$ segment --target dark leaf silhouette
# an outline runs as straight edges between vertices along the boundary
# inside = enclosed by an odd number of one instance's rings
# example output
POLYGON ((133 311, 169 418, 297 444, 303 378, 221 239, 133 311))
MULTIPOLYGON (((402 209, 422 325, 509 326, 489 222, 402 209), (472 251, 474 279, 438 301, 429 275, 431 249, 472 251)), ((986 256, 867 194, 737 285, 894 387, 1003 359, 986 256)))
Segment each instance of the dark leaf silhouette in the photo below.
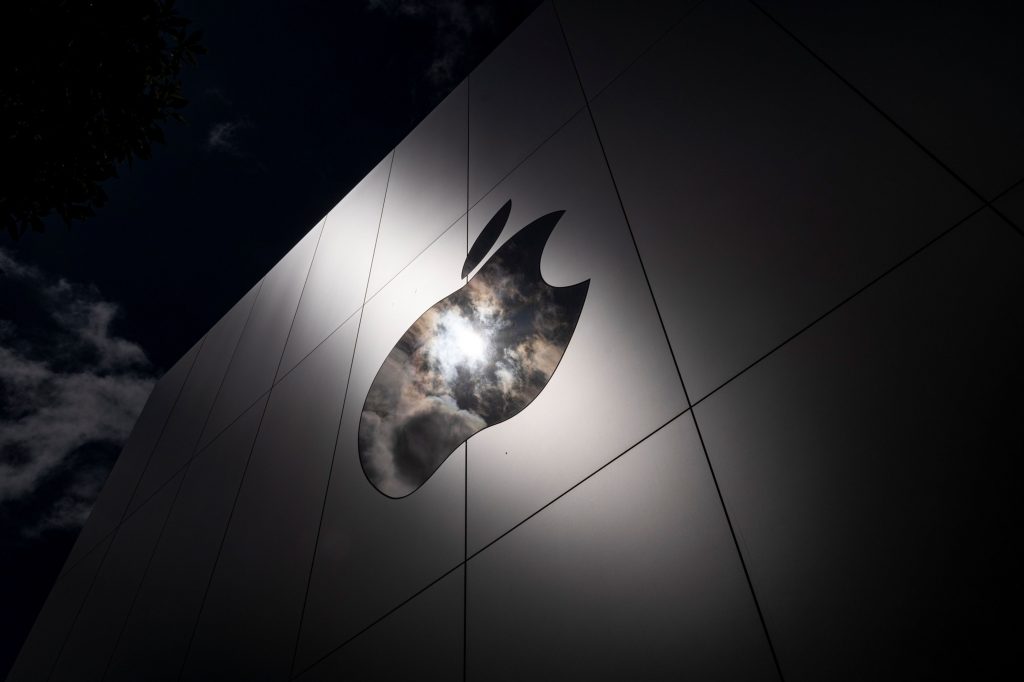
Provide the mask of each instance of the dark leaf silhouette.
POLYGON ((180 71, 203 52, 198 31, 188 31, 189 22, 177 13, 171 0, 155 0, 70 2, 59 0, 35 0, 28 2, 5 3, 0 11, 0 84, 0 219, 5 230, 16 239, 28 230, 43 231, 46 216, 54 213, 67 223, 89 217, 107 198, 100 184, 116 175, 116 167, 135 158, 149 159, 153 142, 163 142, 162 124, 178 116, 185 103, 181 93, 180 71))

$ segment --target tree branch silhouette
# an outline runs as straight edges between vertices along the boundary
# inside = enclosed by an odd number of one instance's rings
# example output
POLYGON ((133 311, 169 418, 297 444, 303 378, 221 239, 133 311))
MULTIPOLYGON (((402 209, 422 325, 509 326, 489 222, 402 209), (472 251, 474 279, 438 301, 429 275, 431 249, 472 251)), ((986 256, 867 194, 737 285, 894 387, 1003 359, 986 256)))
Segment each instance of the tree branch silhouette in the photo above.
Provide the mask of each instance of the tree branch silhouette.
POLYGON ((183 121, 181 111, 187 103, 182 94, 181 70, 204 52, 199 31, 190 30, 190 22, 177 13, 173 0, 34 0, 7 4, 0 11, 0 219, 11 237, 17 239, 30 229, 43 232, 45 217, 56 213, 67 225, 90 216, 107 200, 100 183, 116 176, 118 165, 150 157, 153 142, 164 142, 162 126, 170 120, 183 121))

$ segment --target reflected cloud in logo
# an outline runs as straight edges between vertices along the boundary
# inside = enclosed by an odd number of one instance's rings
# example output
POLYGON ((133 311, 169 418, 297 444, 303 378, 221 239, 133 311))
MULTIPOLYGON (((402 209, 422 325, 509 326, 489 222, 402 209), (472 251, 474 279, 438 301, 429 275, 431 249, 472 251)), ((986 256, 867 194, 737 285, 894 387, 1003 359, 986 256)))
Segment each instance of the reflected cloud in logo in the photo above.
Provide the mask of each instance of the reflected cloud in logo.
MULTIPOLYGON (((589 280, 567 287, 553 287, 542 280, 540 264, 545 244, 564 212, 558 211, 538 218, 507 240, 464 286, 426 311, 403 335, 381 366, 368 392, 359 423, 358 448, 362 468, 369 481, 383 494, 398 499, 417 490, 455 449, 479 431, 513 417, 531 403, 550 380, 572 336, 587 295, 589 280)), ((461 276, 469 274, 499 238, 512 209, 509 200, 488 223, 468 254, 461 276)))

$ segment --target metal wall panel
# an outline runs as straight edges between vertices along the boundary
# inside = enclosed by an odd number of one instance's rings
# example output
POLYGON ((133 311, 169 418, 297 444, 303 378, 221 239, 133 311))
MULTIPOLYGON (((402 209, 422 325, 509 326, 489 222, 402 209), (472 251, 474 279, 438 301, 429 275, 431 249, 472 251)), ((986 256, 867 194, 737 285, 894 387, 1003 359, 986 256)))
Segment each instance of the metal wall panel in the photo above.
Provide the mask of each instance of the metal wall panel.
POLYGON ((322 220, 264 277, 246 327, 240 339, 200 442, 200 448, 208 443, 233 420, 244 412, 254 401, 271 387, 275 377, 303 287, 306 280, 323 225, 322 220))
POLYGON ((229 518, 266 404, 265 397, 258 401, 209 445, 188 467, 161 538, 127 619, 124 631, 113 655, 105 680, 139 681, 177 680, 226 529, 229 518))
POLYGON ((837 5, 786 0, 765 0, 761 5, 792 33, 957 173, 989 199, 1024 176, 1024 128, 1019 124, 1024 108, 1024 49, 1019 30, 1024 20, 1024 8, 1014 2, 938 3, 917 0, 894 3, 877 0, 837 5))
POLYGON ((375 680, 457 680, 461 678, 463 667, 463 571, 457 569, 320 662, 296 679, 302 682, 331 681, 341 679, 355 679, 368 682, 375 680))
POLYGON ((594 102, 596 122, 691 399, 696 401, 977 207, 980 203, 943 170, 749 4, 725 1, 701 4, 661 43, 630 69, 594 102))
POLYGON ((787 680, 940 679, 999 679, 1016 665, 1016 634, 1022 602, 1016 558, 1023 548, 1018 530, 1024 520, 1021 452, 1024 448, 1020 386, 1024 376, 1024 249, 1020 238, 989 212, 957 229, 696 407, 696 416, 739 536, 787 680))
POLYGON ((467 84, 463 83, 444 99, 396 148, 369 281, 369 295, 373 295, 413 260, 466 211, 467 84))
POLYGON ((556 0, 555 6, 581 82, 588 98, 593 98, 686 15, 700 0, 646 0, 624 3, 619 0, 556 0))
POLYGON ((114 538, 58 659, 50 680, 99 681, 103 676, 148 565, 181 480, 180 474, 168 482, 145 504, 125 519, 114 538))
POLYGON ((598 680, 678 680, 682 679, 775 680, 777 674, 692 418, 685 414, 604 468, 467 563, 467 680, 577 679, 598 680))
POLYGON ((259 286, 252 288, 206 335, 194 365, 169 418, 163 434, 155 449, 129 508, 136 509, 153 495, 155 491, 180 470, 193 455, 218 393, 258 292, 259 286))
POLYGON ((1024 184, 1022 184, 995 203, 996 208, 1011 221, 1014 223, 1018 230, 1024 232, 1024 184))
POLYGON ((475 203, 585 104, 554 10, 550 3, 545 3, 472 72, 468 79, 469 91, 469 204, 475 203))
POLYGON ((273 388, 240 490, 185 665, 183 679, 283 679, 288 676, 298 631, 305 593, 355 339, 356 323, 350 320, 273 388))
POLYGON ((278 375, 285 373, 359 309, 363 302, 393 158, 392 151, 327 214, 323 230, 298 307, 278 375))

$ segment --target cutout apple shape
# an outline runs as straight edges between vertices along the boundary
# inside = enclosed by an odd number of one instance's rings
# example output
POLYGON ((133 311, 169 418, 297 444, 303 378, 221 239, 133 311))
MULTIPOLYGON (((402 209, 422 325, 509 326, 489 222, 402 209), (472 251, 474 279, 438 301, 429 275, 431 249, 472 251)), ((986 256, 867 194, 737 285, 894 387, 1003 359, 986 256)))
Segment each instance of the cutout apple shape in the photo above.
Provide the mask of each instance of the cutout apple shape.
MULTIPOLYGON (((358 427, 358 450, 362 468, 369 482, 382 494, 396 499, 409 495, 426 482, 454 450, 477 432, 515 416, 534 400, 551 378, 573 334, 587 296, 589 280, 565 287, 552 287, 542 278, 540 264, 545 244, 564 212, 559 210, 536 219, 504 243, 465 285, 424 312, 397 342, 378 371, 367 394, 358 427)), ((461 276, 467 276, 496 242, 511 212, 509 200, 487 224, 468 254, 461 276)))

